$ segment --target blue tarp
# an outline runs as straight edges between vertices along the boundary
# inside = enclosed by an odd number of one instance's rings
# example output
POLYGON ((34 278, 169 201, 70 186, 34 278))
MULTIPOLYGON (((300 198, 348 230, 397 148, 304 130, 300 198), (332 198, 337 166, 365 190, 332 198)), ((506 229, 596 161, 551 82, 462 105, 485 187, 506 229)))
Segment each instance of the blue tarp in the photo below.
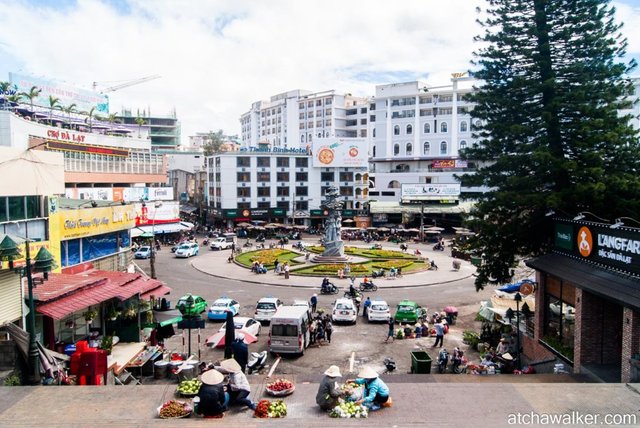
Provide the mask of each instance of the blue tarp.
POLYGON ((526 279, 525 279, 512 284, 507 284, 497 289, 501 291, 509 293, 514 293, 520 290, 521 285, 526 282, 530 283, 533 281, 526 279))

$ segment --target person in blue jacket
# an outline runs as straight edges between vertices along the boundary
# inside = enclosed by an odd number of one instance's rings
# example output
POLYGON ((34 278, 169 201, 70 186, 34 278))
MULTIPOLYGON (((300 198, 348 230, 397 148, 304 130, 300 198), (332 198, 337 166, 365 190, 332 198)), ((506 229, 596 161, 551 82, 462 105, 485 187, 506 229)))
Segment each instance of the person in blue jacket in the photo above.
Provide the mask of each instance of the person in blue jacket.
POLYGON ((358 374, 358 378, 354 380, 358 384, 364 385, 365 389, 363 399, 359 400, 357 403, 365 405, 371 410, 378 410, 382 404, 386 403, 389 399, 389 388, 379 377, 378 373, 370 367, 366 366, 358 374))

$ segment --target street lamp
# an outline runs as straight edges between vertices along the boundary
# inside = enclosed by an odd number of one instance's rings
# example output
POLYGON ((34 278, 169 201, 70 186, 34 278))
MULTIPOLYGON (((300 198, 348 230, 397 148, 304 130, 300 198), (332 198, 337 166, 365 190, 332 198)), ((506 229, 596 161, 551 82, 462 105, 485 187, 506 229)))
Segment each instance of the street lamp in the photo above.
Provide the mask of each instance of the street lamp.
MULTIPOLYGON (((28 380, 29 384, 34 385, 40 384, 40 374, 39 353, 36 340, 35 315, 35 307, 33 295, 33 283, 32 272, 43 272, 46 280, 48 276, 48 272, 55 267, 52 254, 45 247, 41 247, 36 256, 32 268, 30 253, 30 240, 25 239, 25 267, 15 271, 27 278, 28 287, 29 313, 28 330, 30 335, 29 350, 29 373, 28 380)), ((17 243, 7 234, 0 244, 0 259, 9 261, 9 269, 14 270, 13 260, 22 256, 17 243)))
POLYGON ((516 321, 517 325, 516 350, 517 351, 516 362, 517 367, 520 371, 521 368, 520 347, 520 310, 519 306, 521 301, 522 301, 522 297, 520 293, 516 292, 514 299, 516 303, 516 321))
POLYGON ((155 268, 155 239, 156 241, 155 232, 155 220, 158 209, 162 206, 162 202, 156 201, 154 204, 154 212, 152 218, 152 235, 153 235, 151 247, 150 264, 150 271, 152 280, 157 278, 155 268))

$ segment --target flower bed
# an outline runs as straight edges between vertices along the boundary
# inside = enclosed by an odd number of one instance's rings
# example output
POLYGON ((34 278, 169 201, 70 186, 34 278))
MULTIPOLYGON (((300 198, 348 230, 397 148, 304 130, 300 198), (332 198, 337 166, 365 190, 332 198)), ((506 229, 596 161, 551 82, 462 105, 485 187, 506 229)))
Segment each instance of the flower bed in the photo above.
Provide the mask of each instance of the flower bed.
POLYGON ((371 266, 378 269, 383 268, 387 270, 391 269, 392 267, 399 268, 404 268, 412 265, 415 262, 411 260, 404 260, 392 259, 394 260, 380 261, 373 262, 371 266))
MULTIPOLYGON (((344 264, 322 264, 315 266, 312 270, 313 273, 326 274, 337 274, 338 270, 344 270, 344 264)), ((362 274, 367 274, 370 270, 368 267, 360 264, 349 264, 351 272, 351 275, 362 274)))

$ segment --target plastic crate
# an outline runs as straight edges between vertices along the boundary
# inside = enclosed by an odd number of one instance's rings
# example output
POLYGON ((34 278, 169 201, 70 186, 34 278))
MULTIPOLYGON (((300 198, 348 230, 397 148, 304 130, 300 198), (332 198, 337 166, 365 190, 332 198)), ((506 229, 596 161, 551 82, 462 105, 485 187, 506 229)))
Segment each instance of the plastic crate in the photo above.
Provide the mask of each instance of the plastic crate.
POLYGON ((424 374, 429 374, 431 371, 431 366, 432 360, 426 351, 410 351, 411 357, 411 373, 424 374))

